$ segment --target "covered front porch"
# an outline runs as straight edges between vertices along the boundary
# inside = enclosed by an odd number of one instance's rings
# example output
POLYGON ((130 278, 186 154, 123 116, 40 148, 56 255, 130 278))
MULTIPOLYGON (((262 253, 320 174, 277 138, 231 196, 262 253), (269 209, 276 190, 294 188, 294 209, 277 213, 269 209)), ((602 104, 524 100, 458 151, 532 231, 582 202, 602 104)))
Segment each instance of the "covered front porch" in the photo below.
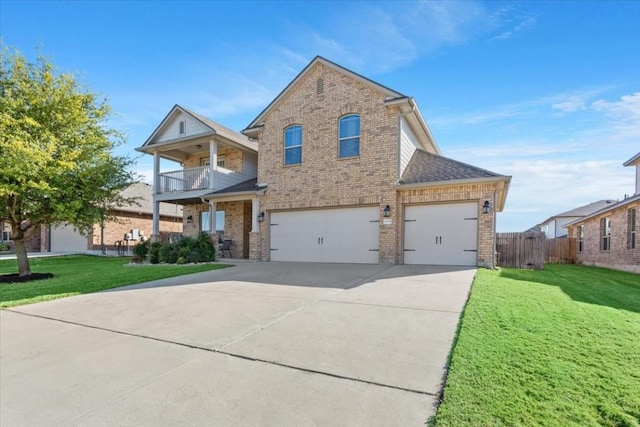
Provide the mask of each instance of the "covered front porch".
POLYGON ((256 186, 255 179, 218 192, 207 194, 197 201, 184 205, 183 210, 184 216, 183 235, 194 237, 203 232, 209 234, 214 242, 231 241, 230 251, 219 255, 235 258, 256 259, 256 248, 252 246, 252 241, 259 242, 257 236, 252 239, 252 235, 259 236, 259 222, 261 218, 259 197, 264 190, 256 186))

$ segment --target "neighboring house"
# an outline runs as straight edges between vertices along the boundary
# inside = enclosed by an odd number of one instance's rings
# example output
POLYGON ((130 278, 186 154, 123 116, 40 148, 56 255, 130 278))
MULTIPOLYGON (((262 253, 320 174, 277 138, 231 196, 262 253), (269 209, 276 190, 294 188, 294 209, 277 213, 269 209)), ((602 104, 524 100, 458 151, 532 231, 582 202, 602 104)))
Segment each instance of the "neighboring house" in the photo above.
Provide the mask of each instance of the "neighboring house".
POLYGON ((635 194, 589 215, 567 224, 568 235, 577 238, 576 253, 578 263, 595 265, 640 273, 640 241, 638 237, 640 201, 640 152, 626 162, 623 166, 636 166, 636 183, 635 194))
MULTIPOLYGON (((122 191, 123 197, 135 199, 137 204, 133 204, 112 209, 109 214, 117 220, 105 222, 103 231, 98 223, 96 224, 91 235, 87 236, 81 234, 70 225, 63 225, 51 227, 42 227, 40 232, 26 242, 28 251, 39 252, 91 252, 100 253, 104 241, 105 250, 111 251, 116 249, 116 241, 124 239, 126 234, 132 234, 130 244, 134 244, 141 240, 141 236, 150 237, 152 232, 152 222, 153 206, 152 186, 144 183, 136 183, 122 191)), ((160 232, 165 235, 182 233, 183 228, 182 209, 181 205, 161 203, 160 208, 160 232)))
POLYGON ((545 233, 545 237, 548 239, 560 238, 567 237, 567 232, 566 225, 583 217, 607 207, 616 202, 613 200, 601 200, 552 216, 537 226, 545 233))
POLYGON ((168 201, 184 204, 185 234, 224 229, 225 238, 232 239, 232 254, 258 260, 324 262, 433 264, 495 267, 495 215, 503 209, 511 177, 498 174, 442 156, 414 100, 320 57, 316 58, 239 134, 176 104, 139 151, 154 155, 154 202, 168 201), (159 172, 160 158, 182 162, 183 169, 171 172, 159 172))

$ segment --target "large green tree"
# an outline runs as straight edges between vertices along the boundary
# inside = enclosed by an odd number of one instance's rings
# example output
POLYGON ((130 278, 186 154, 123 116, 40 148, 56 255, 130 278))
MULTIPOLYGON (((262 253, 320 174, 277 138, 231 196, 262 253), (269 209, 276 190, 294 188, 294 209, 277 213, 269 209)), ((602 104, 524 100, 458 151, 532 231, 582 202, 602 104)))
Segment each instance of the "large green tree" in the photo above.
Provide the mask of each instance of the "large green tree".
POLYGON ((19 52, 0 45, 0 221, 8 221, 12 229, 20 276, 31 274, 24 241, 46 226, 67 223, 87 234, 97 222, 104 221, 108 208, 130 202, 120 197, 120 191, 133 182, 134 176, 129 170, 132 160, 113 154, 114 148, 124 142, 122 134, 109 127, 107 121, 112 112, 106 101, 80 86, 73 74, 59 73, 54 66, 41 56, 34 62, 30 62, 19 52))

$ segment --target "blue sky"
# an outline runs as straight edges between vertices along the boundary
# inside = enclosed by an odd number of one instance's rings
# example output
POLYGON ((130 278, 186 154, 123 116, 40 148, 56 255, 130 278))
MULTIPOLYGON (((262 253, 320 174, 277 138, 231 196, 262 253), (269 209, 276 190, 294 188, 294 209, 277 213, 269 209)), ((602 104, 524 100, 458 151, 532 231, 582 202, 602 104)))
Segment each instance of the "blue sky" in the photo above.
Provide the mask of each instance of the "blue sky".
MULTIPOLYGON (((37 47, 64 72, 75 72, 90 90, 105 94, 117 115, 110 124, 127 134, 129 140, 119 153, 138 156, 134 149, 142 144, 174 104, 179 103, 238 131, 242 129, 318 54, 416 99, 444 155, 513 177, 505 210, 498 218, 498 231, 521 231, 553 215, 599 199, 617 199, 634 192, 634 171, 621 165, 640 149, 640 1, 547 2, 437 2, 423 1, 401 2, 70 2, 1 0, 0 5, 0 34, 4 43, 35 59, 37 47)), ((151 157, 138 159, 138 172, 150 177, 151 157)))

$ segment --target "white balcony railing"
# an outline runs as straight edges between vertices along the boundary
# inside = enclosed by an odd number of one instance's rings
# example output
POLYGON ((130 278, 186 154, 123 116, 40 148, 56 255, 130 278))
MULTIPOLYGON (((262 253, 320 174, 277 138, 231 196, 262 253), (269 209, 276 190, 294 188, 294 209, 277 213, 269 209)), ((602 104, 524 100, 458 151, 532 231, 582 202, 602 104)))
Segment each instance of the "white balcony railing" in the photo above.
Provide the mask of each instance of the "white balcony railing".
MULTIPOLYGON (((202 190, 210 188, 209 180, 210 174, 213 172, 209 166, 203 166, 194 168, 187 168, 180 170, 160 173, 158 177, 160 183, 159 188, 160 194, 179 192, 185 192, 197 190, 202 190)), ((224 168, 218 167, 214 177, 214 187, 212 191, 223 189, 245 181, 252 178, 252 177, 237 173, 224 168)))

